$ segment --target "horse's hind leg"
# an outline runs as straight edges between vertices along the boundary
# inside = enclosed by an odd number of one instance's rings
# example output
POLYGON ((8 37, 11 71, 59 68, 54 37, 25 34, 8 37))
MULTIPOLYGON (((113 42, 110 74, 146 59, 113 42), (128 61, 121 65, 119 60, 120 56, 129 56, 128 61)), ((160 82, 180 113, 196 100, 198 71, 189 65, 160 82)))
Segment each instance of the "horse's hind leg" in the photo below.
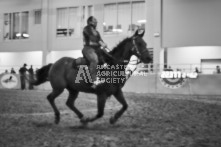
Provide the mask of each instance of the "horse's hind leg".
POLYGON ((81 121, 83 123, 93 122, 94 121, 102 117, 104 113, 104 109, 107 97, 106 94, 101 94, 97 96, 97 106, 98 110, 97 115, 93 116, 95 117, 86 118, 82 118, 81 121))
POLYGON ((67 101, 66 104, 72 111, 74 111, 79 118, 80 120, 83 116, 83 114, 76 108, 74 104, 77 97, 79 93, 78 91, 73 91, 69 90, 69 96, 67 101))
POLYGON ((56 90, 58 89, 53 89, 53 90, 47 97, 47 98, 53 109, 55 114, 55 123, 58 124, 60 120, 60 113, 58 109, 57 110, 57 106, 56 106, 54 101, 56 97, 60 95, 63 91, 65 89, 60 89, 56 90))
POLYGON ((119 89, 114 95, 117 100, 122 104, 122 108, 117 112, 116 113, 113 117, 110 118, 110 123, 112 124, 116 123, 116 122, 122 115, 127 109, 128 107, 128 105, 123 95, 123 93, 121 89, 119 89))

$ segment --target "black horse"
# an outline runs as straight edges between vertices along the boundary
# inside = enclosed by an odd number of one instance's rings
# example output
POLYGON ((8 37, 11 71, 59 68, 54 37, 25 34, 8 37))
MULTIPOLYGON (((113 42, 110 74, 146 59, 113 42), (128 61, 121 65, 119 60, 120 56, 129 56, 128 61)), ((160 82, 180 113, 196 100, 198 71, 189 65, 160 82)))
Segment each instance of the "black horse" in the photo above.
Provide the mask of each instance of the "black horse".
POLYGON ((123 61, 128 61, 132 55, 136 55, 141 61, 148 64, 151 60, 145 41, 143 40, 144 30, 141 34, 137 30, 133 36, 125 39, 116 46, 113 50, 109 52, 109 56, 105 57, 106 61, 109 65, 99 71, 105 71, 103 75, 104 83, 100 84, 96 89, 91 88, 91 83, 87 81, 91 79, 85 79, 85 75, 88 73, 86 68, 77 68, 76 63, 77 59, 66 57, 61 58, 53 64, 49 64, 43 67, 37 71, 35 85, 38 85, 45 82, 49 80, 51 84, 53 90, 47 97, 55 113, 55 124, 59 123, 60 119, 60 113, 55 104, 54 100, 63 92, 65 88, 68 90, 69 94, 66 104, 71 110, 76 113, 82 123, 86 123, 91 122, 103 116, 105 104, 108 97, 112 95, 122 104, 122 108, 112 117, 110 119, 110 123, 113 124, 118 120, 128 107, 128 105, 123 95, 122 88, 126 80, 126 75, 121 72, 125 73, 125 66, 129 63, 123 61), (80 91, 83 92, 96 94, 97 96, 98 113, 93 117, 85 118, 83 114, 75 107, 75 101, 80 91), (73 68, 73 64, 76 66, 73 68))

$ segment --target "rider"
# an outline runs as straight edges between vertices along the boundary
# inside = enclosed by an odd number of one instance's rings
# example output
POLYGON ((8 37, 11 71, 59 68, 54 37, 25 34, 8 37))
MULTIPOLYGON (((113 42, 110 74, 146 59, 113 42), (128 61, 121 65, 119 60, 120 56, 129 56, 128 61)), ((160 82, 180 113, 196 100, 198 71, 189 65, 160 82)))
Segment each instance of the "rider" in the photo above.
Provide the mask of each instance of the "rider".
POLYGON ((92 88, 96 88, 96 87, 100 82, 96 75, 97 73, 97 67, 99 60, 98 56, 96 52, 96 50, 99 50, 100 48, 104 48, 103 49, 107 47, 106 43, 104 43, 98 31, 96 30, 97 22, 96 18, 92 16, 90 16, 87 20, 87 26, 84 27, 83 31, 84 47, 82 51, 82 52, 85 57, 89 62, 89 71, 90 71, 93 84, 92 83, 92 88))

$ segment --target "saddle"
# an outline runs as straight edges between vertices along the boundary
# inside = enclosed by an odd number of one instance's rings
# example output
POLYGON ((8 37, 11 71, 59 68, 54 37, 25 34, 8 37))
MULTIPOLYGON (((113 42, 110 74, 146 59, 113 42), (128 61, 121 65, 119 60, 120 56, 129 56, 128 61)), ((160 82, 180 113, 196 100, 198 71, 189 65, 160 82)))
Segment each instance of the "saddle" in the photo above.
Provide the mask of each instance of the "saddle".
MULTIPOLYGON (((99 63, 98 64, 101 68, 98 69, 99 74, 100 72, 100 77, 98 73, 98 76, 101 81, 106 79, 107 82, 107 79, 109 83, 113 83, 115 85, 119 85, 117 86, 123 87, 126 81, 126 76, 125 78, 124 71, 125 71, 124 66, 118 66, 119 63, 122 64, 122 61, 120 61, 115 58, 107 52, 103 50, 100 50, 100 54, 98 55, 99 59, 99 63), (113 65, 113 67, 119 67, 117 72, 112 70, 115 70, 110 68, 109 68, 105 66, 105 62, 108 65, 113 65), (117 75, 113 75, 113 73, 117 73, 117 75)), ((80 68, 87 69, 88 69, 89 65, 89 61, 83 56, 83 57, 76 58, 72 64, 73 68, 79 70, 80 68)))
MULTIPOLYGON (((102 65, 106 63, 108 64, 112 62, 113 58, 112 56, 105 51, 104 50, 100 50, 96 52, 98 55, 99 61, 98 65, 102 65)), ((72 67, 76 69, 77 69, 81 66, 83 65, 85 66, 89 66, 89 62, 83 54, 83 57, 80 57, 76 59, 75 58, 73 64, 72 62, 72 67)))

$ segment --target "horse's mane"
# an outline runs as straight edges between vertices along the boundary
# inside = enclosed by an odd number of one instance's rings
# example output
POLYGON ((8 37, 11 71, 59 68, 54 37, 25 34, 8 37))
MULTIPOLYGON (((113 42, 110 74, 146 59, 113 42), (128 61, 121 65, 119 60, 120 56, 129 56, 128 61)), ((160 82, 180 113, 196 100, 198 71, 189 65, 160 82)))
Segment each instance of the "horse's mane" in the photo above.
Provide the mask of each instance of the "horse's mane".
POLYGON ((118 50, 119 55, 120 54, 125 50, 123 49, 126 43, 132 39, 128 37, 129 38, 126 38, 118 43, 110 52, 111 55, 112 53, 112 55, 116 53, 118 50), (120 49, 121 52, 119 52, 120 49))

